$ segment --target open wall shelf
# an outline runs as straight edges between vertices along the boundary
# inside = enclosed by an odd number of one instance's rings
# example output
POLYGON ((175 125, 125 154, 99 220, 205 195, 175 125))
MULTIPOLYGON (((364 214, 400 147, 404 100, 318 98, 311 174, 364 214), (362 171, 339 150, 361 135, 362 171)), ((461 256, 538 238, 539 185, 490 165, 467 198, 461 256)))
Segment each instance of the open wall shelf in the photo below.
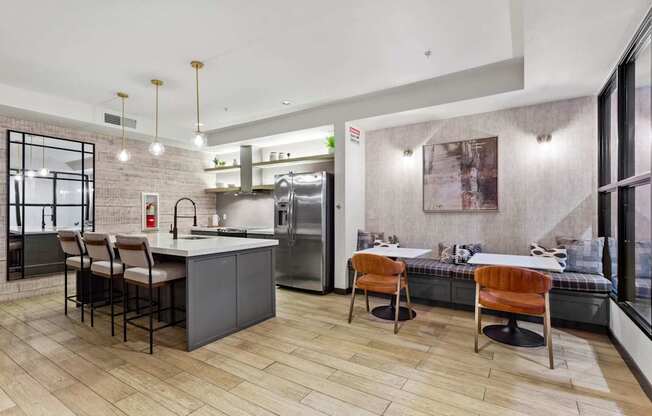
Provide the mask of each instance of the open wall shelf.
POLYGON ((234 172, 240 170, 240 166, 238 165, 235 166, 233 165, 229 166, 226 166, 209 168, 205 168, 204 171, 209 172, 220 172, 224 173, 229 172, 234 172))
MULTIPOLYGON (((334 160, 334 154, 322 154, 320 155, 314 155, 294 158, 270 161, 256 162, 251 165, 255 168, 271 168, 289 166, 313 163, 328 162, 334 160)), ((236 171, 240 169, 240 166, 225 166, 223 167, 216 167, 203 169, 207 172, 218 172, 223 173, 236 171)))
MULTIPOLYGON (((205 193, 219 193, 238 192, 242 191, 240 187, 225 187, 221 188, 213 188, 205 189, 205 193)), ((269 185, 256 185, 252 187, 252 191, 272 191, 275 185, 271 184, 269 185)))

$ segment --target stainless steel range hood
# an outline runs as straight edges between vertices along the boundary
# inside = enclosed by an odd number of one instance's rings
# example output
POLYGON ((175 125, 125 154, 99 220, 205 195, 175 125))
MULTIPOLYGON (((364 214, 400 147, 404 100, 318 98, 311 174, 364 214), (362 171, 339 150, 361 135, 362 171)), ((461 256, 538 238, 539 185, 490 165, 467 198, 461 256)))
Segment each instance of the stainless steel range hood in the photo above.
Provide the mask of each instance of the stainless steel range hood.
POLYGON ((253 187, 252 183, 253 179, 252 152, 252 145, 241 145, 240 148, 240 181, 241 185, 240 194, 253 194, 253 187))

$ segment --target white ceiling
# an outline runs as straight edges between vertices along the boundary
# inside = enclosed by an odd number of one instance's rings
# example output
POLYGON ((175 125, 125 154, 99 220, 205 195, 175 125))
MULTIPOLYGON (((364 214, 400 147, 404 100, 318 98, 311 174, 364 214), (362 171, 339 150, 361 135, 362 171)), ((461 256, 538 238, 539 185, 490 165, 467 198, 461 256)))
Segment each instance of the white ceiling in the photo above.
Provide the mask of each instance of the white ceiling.
POLYGON ((131 94, 127 104, 128 115, 151 118, 154 104, 154 92, 149 80, 155 77, 165 81, 161 94, 161 135, 188 141, 186 133, 194 127, 194 73, 188 62, 197 58, 207 64, 200 74, 204 129, 208 130, 274 115, 507 59, 519 53, 520 33, 513 39, 510 0, 412 0, 405 2, 390 0, 274 0, 196 0, 192 1, 164 0, 57 0, 0 0, 3 20, 0 30, 0 84, 63 98, 98 108, 105 107, 118 111, 119 103, 113 96, 119 89, 131 94), (423 56, 426 49, 433 51, 430 59, 423 56), (292 106, 282 106, 281 100, 291 100, 292 106))
POLYGON ((195 58, 207 63, 200 73, 203 129, 209 130, 312 107, 353 96, 426 79, 523 55, 525 59, 525 90, 517 92, 365 121, 367 129, 431 118, 456 115, 596 93, 650 4, 650 0, 557 0, 535 1, 509 0, 329 0, 197 0, 189 1, 167 0, 57 0, 0 0, 3 20, 0 31, 0 107, 25 108, 38 101, 37 111, 87 123, 97 122, 100 109, 120 110, 114 95, 119 89, 128 92, 127 115, 144 120, 139 131, 129 133, 142 139, 152 132, 154 92, 149 80, 155 77, 166 81, 161 90, 161 135, 179 144, 187 144, 194 121, 194 73, 188 62, 195 58), (9 103, 5 90, 16 96, 25 90, 22 98, 9 103), (62 101, 75 103, 66 115, 62 101), (429 59, 422 54, 427 48, 433 52, 429 59), (291 107, 280 104, 285 99, 292 101, 291 107))
POLYGON ((370 130, 431 120, 442 119, 570 98, 597 94, 608 78, 645 15, 652 4, 650 0, 548 0, 544 1, 528 1, 523 3, 523 44, 525 67, 525 86, 523 90, 465 101, 375 117, 356 121, 359 127, 370 130))

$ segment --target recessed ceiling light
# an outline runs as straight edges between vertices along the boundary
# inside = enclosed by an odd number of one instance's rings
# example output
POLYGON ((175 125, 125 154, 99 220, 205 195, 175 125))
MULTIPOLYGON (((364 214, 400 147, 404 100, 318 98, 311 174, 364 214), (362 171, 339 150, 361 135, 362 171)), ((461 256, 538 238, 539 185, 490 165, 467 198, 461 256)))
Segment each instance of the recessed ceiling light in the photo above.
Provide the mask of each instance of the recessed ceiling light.
POLYGON ((288 106, 292 104, 292 102, 288 100, 284 100, 280 103, 286 106, 288 106))

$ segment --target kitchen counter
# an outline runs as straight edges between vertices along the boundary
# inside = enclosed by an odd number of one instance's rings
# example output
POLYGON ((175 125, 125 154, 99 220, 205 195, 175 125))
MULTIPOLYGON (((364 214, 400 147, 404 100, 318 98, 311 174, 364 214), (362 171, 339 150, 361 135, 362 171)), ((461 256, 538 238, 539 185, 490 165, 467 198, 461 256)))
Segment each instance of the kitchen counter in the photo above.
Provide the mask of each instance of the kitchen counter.
MULTIPOLYGON (((278 241, 273 239, 264 239, 212 236, 181 235, 175 241, 169 233, 148 234, 152 252, 167 257, 166 261, 185 262, 186 272, 185 285, 177 285, 177 307, 185 299, 187 346, 187 350, 190 351, 275 316, 274 248, 278 245, 278 241)), ((171 298, 164 294, 160 302, 163 307, 168 306, 171 298)))
POLYGON ((148 239, 153 253, 184 257, 189 257, 214 254, 219 254, 245 250, 277 246, 279 241, 271 239, 240 238, 236 237, 214 236, 179 235, 178 239, 174 240, 171 234, 167 233, 148 234, 148 239))

